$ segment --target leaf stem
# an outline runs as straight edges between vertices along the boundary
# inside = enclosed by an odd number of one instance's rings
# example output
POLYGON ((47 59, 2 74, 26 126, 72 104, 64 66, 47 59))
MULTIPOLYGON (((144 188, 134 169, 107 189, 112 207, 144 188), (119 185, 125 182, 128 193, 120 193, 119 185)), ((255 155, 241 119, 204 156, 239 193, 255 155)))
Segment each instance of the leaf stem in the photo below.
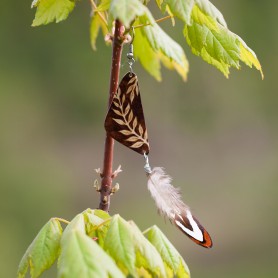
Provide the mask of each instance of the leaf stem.
POLYGON ((95 227, 94 230, 96 230, 100 228, 102 226, 106 224, 112 220, 112 216, 111 218, 109 218, 105 220, 100 224, 95 227))
POLYGON ((54 217, 54 219, 66 224, 69 224, 70 222, 62 218, 56 217, 54 217))
MULTIPOLYGON (((100 200, 99 209, 103 210, 107 212, 109 211, 110 203, 110 194, 111 196, 113 174, 112 172, 113 162, 114 142, 113 138, 106 134, 105 144, 104 151, 104 158, 103 165, 102 178, 100 192, 100 200)), ((122 23, 118 20, 116 20, 114 37, 113 40, 113 46, 112 59, 110 79, 110 85, 108 106, 109 109, 113 97, 117 89, 119 81, 119 75, 121 62, 121 58, 123 42, 123 37, 124 29, 122 23)))
POLYGON ((105 18, 101 12, 97 11, 97 6, 95 2, 93 1, 95 0, 90 0, 92 6, 95 13, 96 12, 99 16, 102 21, 103 21, 106 26, 108 26, 107 20, 105 18))
MULTIPOLYGON (((166 16, 162 18, 155 20, 156 23, 162 22, 166 20, 175 17, 170 15, 169 15, 167 16, 166 16)), ((148 24, 141 24, 133 27, 134 29, 139 28, 140 28, 151 25, 151 23, 146 23, 148 24)))

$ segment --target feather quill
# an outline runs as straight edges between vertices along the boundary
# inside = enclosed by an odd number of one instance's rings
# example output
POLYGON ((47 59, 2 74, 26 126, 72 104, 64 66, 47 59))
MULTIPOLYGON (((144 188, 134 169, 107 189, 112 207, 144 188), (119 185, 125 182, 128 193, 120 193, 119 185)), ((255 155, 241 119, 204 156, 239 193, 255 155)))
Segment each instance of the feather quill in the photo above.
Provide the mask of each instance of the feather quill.
POLYGON ((171 184, 172 180, 170 176, 165 173, 164 169, 160 167, 156 167, 151 170, 149 166, 149 171, 147 171, 148 179, 148 188, 155 202, 159 212, 170 220, 170 222, 174 224, 184 233, 195 242, 200 245, 204 247, 208 248, 212 247, 212 241, 210 236, 208 233, 195 217, 192 214, 189 207, 182 201, 180 190, 176 188, 171 184))

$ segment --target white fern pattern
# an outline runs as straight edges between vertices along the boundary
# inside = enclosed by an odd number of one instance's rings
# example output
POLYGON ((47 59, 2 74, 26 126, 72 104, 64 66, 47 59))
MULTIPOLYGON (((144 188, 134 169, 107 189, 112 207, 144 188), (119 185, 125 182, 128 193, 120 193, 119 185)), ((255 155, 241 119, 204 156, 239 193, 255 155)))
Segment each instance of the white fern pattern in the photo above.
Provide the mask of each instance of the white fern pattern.
POLYGON ((138 148, 145 144, 149 147, 148 139, 147 130, 143 128, 143 126, 139 123, 137 118, 134 114, 132 110, 132 104, 134 100, 135 96, 139 96, 139 92, 137 76, 132 77, 127 84, 127 91, 123 94, 120 87, 118 89, 114 97, 113 101, 114 105, 113 110, 116 115, 120 116, 120 118, 111 118, 120 125, 124 125, 126 128, 119 131, 119 132, 127 137, 125 141, 132 143, 131 148, 138 148))

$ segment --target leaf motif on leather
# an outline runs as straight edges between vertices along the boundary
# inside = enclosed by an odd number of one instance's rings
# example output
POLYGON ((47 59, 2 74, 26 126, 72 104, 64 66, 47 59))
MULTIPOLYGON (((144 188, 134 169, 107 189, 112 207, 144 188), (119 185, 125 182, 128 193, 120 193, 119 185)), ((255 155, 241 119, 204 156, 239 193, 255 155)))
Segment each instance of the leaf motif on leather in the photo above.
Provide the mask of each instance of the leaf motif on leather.
POLYGON ((117 91, 114 96, 107 115, 105 121, 105 128, 108 134, 113 138, 124 145, 141 154, 145 153, 149 153, 149 145, 143 110, 141 100, 140 93, 137 76, 133 73, 127 73, 121 81, 117 91))

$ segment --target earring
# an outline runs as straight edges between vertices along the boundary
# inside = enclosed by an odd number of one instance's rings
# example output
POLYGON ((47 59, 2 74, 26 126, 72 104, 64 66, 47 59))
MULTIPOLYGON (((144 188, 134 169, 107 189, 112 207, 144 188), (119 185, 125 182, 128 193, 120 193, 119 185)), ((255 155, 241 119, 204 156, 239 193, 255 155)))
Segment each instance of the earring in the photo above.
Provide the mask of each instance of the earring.
MULTIPOLYGON (((159 167, 151 168, 148 155, 150 150, 147 131, 144 116, 137 76, 133 71, 132 66, 134 64, 132 39, 127 56, 130 70, 122 79, 116 92, 113 98, 105 120, 105 128, 109 136, 110 136, 120 143, 144 156, 145 162, 144 168, 148 178, 148 188, 155 202, 159 212, 166 217, 178 228, 191 239, 196 243, 204 247, 208 248, 212 247, 212 241, 208 232, 192 214, 189 207, 182 201, 180 191, 171 184, 172 178, 166 174, 163 168, 159 167)), ((133 39, 134 37, 134 29, 133 31, 133 39)))
POLYGON ((127 147, 143 155, 145 153, 149 153, 149 146, 148 137, 141 100, 137 76, 132 72, 128 72, 121 81, 117 91, 114 96, 105 121, 105 128, 109 135, 117 141, 121 143, 127 147))

